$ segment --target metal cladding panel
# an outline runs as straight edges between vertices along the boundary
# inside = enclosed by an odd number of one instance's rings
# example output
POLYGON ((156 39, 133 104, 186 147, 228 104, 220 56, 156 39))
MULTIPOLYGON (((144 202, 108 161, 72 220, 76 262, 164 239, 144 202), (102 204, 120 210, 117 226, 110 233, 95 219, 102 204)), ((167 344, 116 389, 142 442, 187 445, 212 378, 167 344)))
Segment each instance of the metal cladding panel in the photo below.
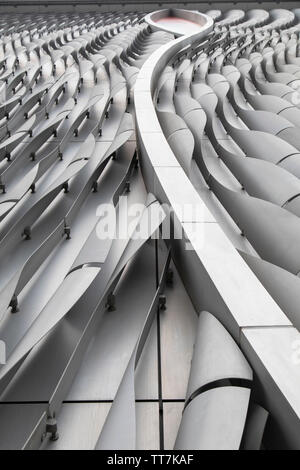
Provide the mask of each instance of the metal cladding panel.
POLYGON ((192 1, 184 11, 177 2, 158 11, 152 2, 120 6, 115 2, 49 2, 48 14, 44 2, 23 2, 11 13, 13 2, 0 2, 0 449, 167 450, 299 448, 299 302, 300 128, 299 89, 300 79, 299 10, 278 5, 218 5, 219 10, 211 10, 207 4, 200 13, 192 1))

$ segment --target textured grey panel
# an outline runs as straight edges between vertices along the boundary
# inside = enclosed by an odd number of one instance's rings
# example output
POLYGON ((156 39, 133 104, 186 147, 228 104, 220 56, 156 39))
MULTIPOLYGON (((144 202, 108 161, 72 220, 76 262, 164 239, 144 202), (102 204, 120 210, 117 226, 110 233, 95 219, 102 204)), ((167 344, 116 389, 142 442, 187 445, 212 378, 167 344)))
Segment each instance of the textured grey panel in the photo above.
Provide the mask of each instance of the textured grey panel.
POLYGON ((242 434, 247 413, 250 390, 236 387, 222 387, 205 392, 194 399, 187 407, 184 413, 176 440, 175 449, 198 449, 238 450, 241 442, 242 434))
POLYGON ((197 321, 197 314, 185 290, 181 280, 175 269, 174 276, 173 285, 166 288, 165 293, 167 300, 167 309, 161 313, 160 317, 161 345, 162 388, 163 399, 184 399, 186 395, 186 391, 195 337, 197 321))
POLYGON ((0 410, 2 418, 1 421, 1 450, 8 450, 23 449, 27 447, 28 440, 31 440, 29 447, 38 448, 41 442, 41 434, 44 430, 47 417, 44 404, 6 404, 1 406, 0 410), (20 420, 20 415, 23 418, 20 420))
POLYGON ((166 402, 163 404, 164 428, 164 446, 165 450, 173 450, 177 434, 181 421, 184 403, 180 402, 172 402, 170 403, 166 402))
MULTIPOLYGON (((49 440, 42 448, 45 450, 93 450, 99 433, 106 417, 111 404, 102 403, 92 404, 68 403, 63 405, 60 415, 58 417, 60 436, 60 440, 53 442, 49 440)), ((136 404, 137 412, 137 418, 138 436, 137 449, 150 449, 154 450, 159 448, 158 433, 158 405, 155 403, 140 402, 136 404)))
POLYGON ((299 300, 300 293, 299 289, 300 285, 300 278, 277 266, 260 259, 241 253, 244 258, 273 297, 290 319, 295 327, 300 331, 300 319, 299 300))
POLYGON ((99 403, 95 404, 83 403, 67 403, 63 405, 57 418, 60 436, 59 440, 55 441, 48 440, 42 448, 46 450, 92 450, 94 447, 98 437, 99 430, 103 425, 105 419, 111 405, 110 403, 99 403))

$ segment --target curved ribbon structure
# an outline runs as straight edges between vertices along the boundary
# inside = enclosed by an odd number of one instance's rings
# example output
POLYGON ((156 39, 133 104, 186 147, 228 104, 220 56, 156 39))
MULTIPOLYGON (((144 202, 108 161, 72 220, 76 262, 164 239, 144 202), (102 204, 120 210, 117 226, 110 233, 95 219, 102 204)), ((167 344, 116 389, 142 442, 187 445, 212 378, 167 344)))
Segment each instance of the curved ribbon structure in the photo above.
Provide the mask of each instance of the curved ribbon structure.
MULTIPOLYGON (((299 187, 297 170, 299 113, 295 90, 298 82, 298 71, 295 61, 297 50, 294 45, 292 60, 290 50, 296 42, 297 13, 278 9, 270 12, 255 10, 246 13, 238 9, 222 15, 215 11, 207 13, 215 20, 214 33, 209 33, 209 21, 202 28, 205 33, 190 31, 162 48, 150 57, 140 72, 135 89, 136 120, 141 149, 143 175, 148 187, 155 191, 163 202, 170 204, 174 217, 174 232, 183 231, 185 238, 173 241, 174 257, 193 302, 201 310, 211 310, 236 339, 258 368, 263 393, 269 394, 268 407, 276 415, 274 394, 278 386, 287 397, 285 368, 289 369, 290 393, 286 410, 290 417, 283 432, 277 429, 283 439, 285 434, 292 435, 295 422, 291 417, 297 408, 292 392, 299 380, 299 370, 290 364, 288 351, 292 336, 297 343, 298 334, 294 308, 287 304, 286 295, 280 294, 290 280, 281 278, 281 287, 274 288, 275 273, 266 281, 266 268, 258 269, 259 263, 268 262, 298 276, 298 206, 299 187), (284 365, 280 374, 276 356, 278 337, 284 346, 284 365), (191 208, 188 217, 178 210, 179 202, 191 208), (264 336, 269 346, 267 352, 262 346, 264 336), (266 385, 264 373, 273 378, 266 385), (191 265, 196 276, 191 276, 191 265)), ((208 423, 230 422, 213 403, 219 399, 222 390, 208 391, 204 390, 186 406, 176 444, 177 448, 188 448, 190 441, 197 448, 226 448, 227 442, 217 438, 217 427, 210 429, 208 423)), ((176 24, 177 10, 171 13, 158 12, 150 16, 151 28, 158 28, 160 16, 173 16, 176 24)), ((239 447, 242 438, 241 432, 236 434, 237 442, 233 447, 239 447)), ((226 388, 224 398, 229 400, 231 390, 226 388)), ((283 414, 278 411, 278 423, 283 420, 283 414)))
POLYGON ((272 9, 191 11, 171 8, 145 14, 137 12, 3 15, 0 19, 0 438, 0 449, 42 449, 81 448, 113 450, 157 449, 166 450, 300 448, 299 358, 300 188, 300 105, 299 10, 272 9))

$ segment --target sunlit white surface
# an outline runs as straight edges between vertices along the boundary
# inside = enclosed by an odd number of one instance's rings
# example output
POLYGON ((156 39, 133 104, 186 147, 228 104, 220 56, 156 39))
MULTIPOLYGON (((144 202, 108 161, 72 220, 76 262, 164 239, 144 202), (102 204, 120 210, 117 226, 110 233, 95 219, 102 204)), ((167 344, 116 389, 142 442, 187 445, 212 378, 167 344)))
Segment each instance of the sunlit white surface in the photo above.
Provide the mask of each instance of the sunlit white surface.
POLYGON ((204 27, 201 25, 185 19, 176 17, 175 16, 173 17, 166 17, 159 19, 154 23, 156 23, 160 26, 167 29, 172 30, 176 33, 186 35, 186 34, 190 34, 198 32, 204 27))

